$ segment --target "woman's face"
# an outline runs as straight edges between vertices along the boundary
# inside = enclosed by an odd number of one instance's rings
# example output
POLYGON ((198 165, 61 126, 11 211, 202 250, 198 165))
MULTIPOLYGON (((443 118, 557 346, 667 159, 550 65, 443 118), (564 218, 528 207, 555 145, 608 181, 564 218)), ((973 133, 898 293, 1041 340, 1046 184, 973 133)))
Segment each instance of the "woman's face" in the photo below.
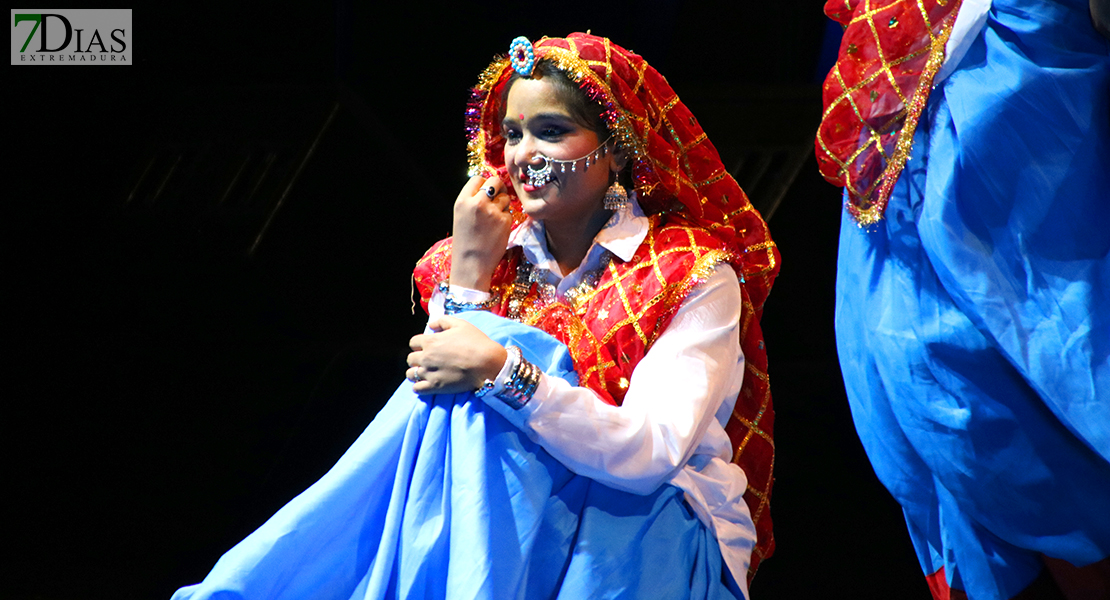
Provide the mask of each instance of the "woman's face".
POLYGON ((597 133, 577 122, 559 98, 553 85, 546 79, 519 79, 514 82, 507 96, 505 114, 502 124, 502 133, 506 141, 504 159, 511 181, 525 212, 533 218, 544 222, 546 227, 588 222, 603 211, 602 199, 610 181, 610 174, 620 157, 609 152, 586 170, 583 162, 577 163, 575 172, 562 172, 556 167, 551 181, 539 187, 528 185, 526 168, 529 164, 539 168, 544 162, 539 155, 561 160, 578 159, 594 151, 602 142, 597 133))

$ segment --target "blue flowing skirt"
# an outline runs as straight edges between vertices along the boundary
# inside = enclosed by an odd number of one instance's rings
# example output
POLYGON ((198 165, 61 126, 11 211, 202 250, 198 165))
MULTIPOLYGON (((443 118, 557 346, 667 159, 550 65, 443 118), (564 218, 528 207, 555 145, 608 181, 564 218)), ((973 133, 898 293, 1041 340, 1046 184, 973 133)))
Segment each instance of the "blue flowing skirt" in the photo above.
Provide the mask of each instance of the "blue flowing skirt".
POLYGON ((868 232, 844 216, 839 250, 836 323, 838 350, 856 427, 879 477, 901 504, 923 569, 929 575, 943 567, 949 585, 975 598, 1011 598, 1039 575, 1042 554, 1083 566, 1110 556, 1110 134, 1110 44, 1091 27, 1086 1, 994 0, 985 28, 951 77, 934 89, 915 136, 912 157, 896 186, 884 219, 868 232))
MULTIPOLYGON (((201 583, 177 591, 172 600, 227 599, 347 599, 380 598, 444 599, 583 598, 736 599, 744 596, 725 569, 715 537, 690 510, 680 490, 667 484, 645 497, 618 491, 573 473, 472 394, 417 397, 406 381, 338 463, 321 479, 224 555, 201 583)), ((569 353, 558 341, 539 330, 484 313, 460 314, 500 343, 519 345, 530 362, 545 367, 546 373, 576 382, 569 353)))

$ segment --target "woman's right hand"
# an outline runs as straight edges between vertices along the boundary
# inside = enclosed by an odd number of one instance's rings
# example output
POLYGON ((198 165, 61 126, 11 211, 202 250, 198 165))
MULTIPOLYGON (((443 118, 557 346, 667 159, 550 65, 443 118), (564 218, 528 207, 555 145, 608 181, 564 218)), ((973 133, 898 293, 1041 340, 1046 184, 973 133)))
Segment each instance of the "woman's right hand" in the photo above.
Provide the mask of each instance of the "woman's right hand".
POLYGON ((489 290, 493 272, 505 253, 509 233, 513 222, 509 209, 509 196, 504 191, 500 178, 496 176, 489 177, 475 176, 470 179, 459 194, 454 206, 452 256, 450 279, 451 284, 481 291, 489 290))

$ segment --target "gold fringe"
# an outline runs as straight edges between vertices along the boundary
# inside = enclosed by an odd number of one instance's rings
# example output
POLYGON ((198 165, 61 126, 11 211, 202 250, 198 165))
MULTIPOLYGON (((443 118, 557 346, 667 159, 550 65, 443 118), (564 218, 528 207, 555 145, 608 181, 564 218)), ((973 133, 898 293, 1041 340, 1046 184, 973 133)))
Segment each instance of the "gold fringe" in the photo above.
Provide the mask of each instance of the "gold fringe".
POLYGON ((894 152, 879 179, 878 197, 865 208, 852 204, 849 200, 849 211, 860 227, 867 227, 876 223, 882 218, 894 185, 902 172, 912 149, 913 139, 920 116, 931 92, 935 76, 944 63, 946 46, 953 25, 963 0, 957 0, 958 4, 946 18, 939 35, 934 38, 931 44, 930 56, 924 68, 916 90, 907 107, 906 119, 897 139, 894 152))

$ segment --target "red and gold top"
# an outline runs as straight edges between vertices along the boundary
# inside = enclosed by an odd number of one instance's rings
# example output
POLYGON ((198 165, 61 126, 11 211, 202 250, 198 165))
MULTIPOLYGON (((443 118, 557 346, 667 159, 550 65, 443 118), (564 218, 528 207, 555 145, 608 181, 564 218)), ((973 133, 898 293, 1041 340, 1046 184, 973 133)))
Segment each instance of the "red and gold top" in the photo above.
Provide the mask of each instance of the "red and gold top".
MULTIPOLYGON (((734 446, 733 461, 743 468, 748 478, 747 500, 758 536, 748 578, 774 549, 769 504, 773 479, 773 411, 768 383, 766 354, 759 322, 763 306, 779 268, 779 253, 762 218, 724 166, 703 130, 663 77, 642 58, 601 37, 576 32, 565 38, 544 38, 534 44, 535 60, 550 59, 603 107, 602 118, 631 157, 637 199, 650 218, 649 233, 630 261, 615 259, 609 263, 595 286, 569 299, 543 299, 536 286, 517 274, 524 261, 519 248, 508 252, 493 275, 492 291, 500 294, 501 304, 493 311, 545 330, 569 346, 581 384, 595 392, 604 402, 620 405, 635 367, 669 323, 692 289, 722 263, 731 265, 740 280, 743 305, 740 345, 745 357, 746 371, 741 392, 726 430, 734 446)), ((498 57, 481 75, 467 110, 468 153, 472 172, 504 173, 502 121, 504 88, 514 70, 508 57, 498 57)), ((418 263, 414 276, 425 308, 437 283, 447 280, 450 272, 450 239, 436 244, 418 263)), ((512 198, 513 209, 520 214, 519 200, 512 198)))
MULTIPOLYGON (((540 328, 563 342, 571 352, 580 386, 593 390, 606 404, 621 405, 633 372, 695 286, 707 279, 719 265, 744 260, 735 256, 707 231, 695 226, 678 214, 652 215, 647 236, 630 260, 612 259, 595 285, 570 298, 544 298, 539 285, 528 279, 528 266, 519 247, 509 251, 494 273, 490 290, 500 300, 491 312, 540 328)), ((733 445, 733 461, 744 469, 749 481, 745 496, 756 528, 758 540, 748 577, 755 573, 759 561, 774 552, 768 507, 773 476, 773 415, 759 318, 763 307, 754 305, 744 285, 740 285, 743 313, 739 342, 745 354, 745 377, 732 416, 724 428, 733 445)), ((418 263, 414 275, 424 309, 439 283, 449 277, 451 239, 438 242, 418 263)))
POLYGON ((838 58, 823 85, 824 114, 815 141, 815 149, 821 173, 830 183, 847 188, 849 213, 864 227, 881 219, 892 189, 908 158, 916 126, 932 87, 934 77, 944 62, 946 44, 962 0, 827 0, 825 14, 845 27, 838 58))

